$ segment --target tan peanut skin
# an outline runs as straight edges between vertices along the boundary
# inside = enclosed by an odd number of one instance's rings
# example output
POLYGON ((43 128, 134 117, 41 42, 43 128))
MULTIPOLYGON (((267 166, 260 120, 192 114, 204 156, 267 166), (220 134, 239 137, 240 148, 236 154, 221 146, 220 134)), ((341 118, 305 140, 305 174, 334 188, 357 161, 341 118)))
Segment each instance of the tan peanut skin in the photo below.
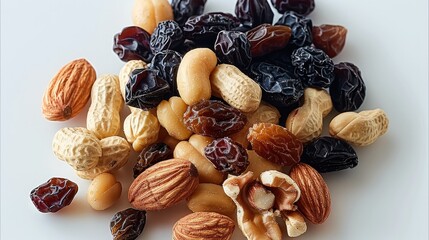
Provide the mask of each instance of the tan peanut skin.
POLYGON ((326 90, 320 89, 310 88, 306 88, 304 92, 304 102, 302 106, 297 108, 290 113, 287 118, 285 127, 296 136, 301 142, 305 143, 310 141, 320 136, 322 132, 323 126, 323 118, 327 116, 332 109, 333 105, 329 94, 326 90))
POLYGON ((99 139, 108 137, 118 135, 121 129, 120 112, 124 103, 120 91, 119 79, 118 76, 111 74, 101 75, 94 83, 91 92, 91 104, 88 111, 87 118, 87 129, 91 130, 99 139))
POLYGON ((329 125, 329 132, 331 136, 336 137, 358 146, 366 146, 373 143, 381 136, 386 133, 388 128, 389 122, 388 118, 385 112, 381 109, 370 110, 362 111, 358 113, 352 112, 348 112, 342 113, 338 115, 332 119, 329 125))
POLYGON ((160 127, 159 123, 156 117, 151 112, 138 109, 134 110, 136 111, 132 111, 130 115, 125 118, 124 123, 124 132, 127 139, 132 145, 134 151, 139 152, 145 147, 157 141, 160 127))
POLYGON ((211 85, 212 91, 214 96, 220 96, 224 100, 231 106, 243 112, 253 112, 257 110, 261 101, 262 96, 262 92, 261 87, 257 83, 242 72, 238 68, 233 65, 227 64, 220 64, 213 70, 210 76, 211 85))
POLYGON ((173 11, 171 6, 168 0, 135 0, 132 11, 132 19, 133 25, 138 26, 144 29, 150 34, 152 34, 157 25, 161 22, 167 20, 173 20, 173 11))
POLYGON ((184 123, 183 119, 183 115, 187 109, 188 105, 179 97, 173 96, 168 101, 164 100, 157 106, 157 114, 158 120, 161 126, 165 128, 170 136, 176 139, 181 140, 185 140, 189 138, 192 134, 192 132, 188 130, 184 123))
POLYGON ((207 48, 196 48, 186 53, 183 58, 179 66, 177 74, 177 86, 179 94, 182 99, 187 105, 191 105, 195 104, 200 101, 210 99, 211 93, 210 74, 216 66, 217 62, 217 58, 215 53, 211 50, 207 48))
POLYGON ((115 176, 109 173, 104 173, 99 175, 93 180, 88 188, 87 199, 90 206, 95 210, 104 210, 114 205, 119 199, 121 195, 122 189, 121 183, 116 181, 115 176))
POLYGON ((80 178, 91 180, 100 174, 107 172, 112 172, 117 170, 123 167, 127 163, 130 151, 130 146, 126 139, 118 136, 112 136, 99 140, 102 148, 102 155, 99 160, 98 164, 93 168, 83 171, 76 171, 76 173, 80 178))
POLYGON ((130 60, 122 67, 119 73, 119 79, 120 89, 122 96, 124 100, 126 99, 125 92, 125 87, 129 80, 132 72, 133 71, 137 69, 143 69, 147 68, 147 64, 143 61, 139 60, 130 60))
POLYGON ((52 121, 64 121, 74 117, 84 108, 90 97, 91 89, 92 85, 96 79, 96 73, 92 65, 86 59, 78 59, 72 61, 61 68, 59 72, 52 78, 44 94, 42 105, 42 112, 45 118, 52 121))
POLYGON ((222 186, 216 184, 210 183, 200 183, 197 188, 192 195, 187 198, 187 205, 190 210, 194 212, 214 212, 225 215, 231 218, 231 219, 235 219, 236 215, 235 211, 236 207, 234 203, 224 192, 222 186))

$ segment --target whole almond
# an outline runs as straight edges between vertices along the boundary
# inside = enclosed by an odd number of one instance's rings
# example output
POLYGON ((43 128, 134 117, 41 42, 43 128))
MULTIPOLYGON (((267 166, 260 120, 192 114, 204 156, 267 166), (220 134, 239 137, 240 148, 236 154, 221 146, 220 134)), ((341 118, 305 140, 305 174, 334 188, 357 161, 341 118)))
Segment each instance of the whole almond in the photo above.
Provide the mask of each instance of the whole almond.
POLYGON ((77 59, 62 67, 58 73, 53 78, 50 82, 44 94, 42 105, 42 112, 45 118, 52 121, 65 121, 77 115, 84 108, 90 97, 91 89, 93 84, 96 79, 96 72, 90 63, 84 59, 77 59))
POLYGON ((310 166, 303 163, 299 163, 292 167, 290 172, 290 176, 296 183, 301 191, 301 195, 300 198, 296 204, 298 206, 298 210, 313 224, 320 224, 324 222, 328 217, 330 213, 331 209, 331 200, 329 190, 327 185, 320 174, 316 170, 310 166))
POLYGON ((198 239, 211 240, 227 240, 231 239, 235 226, 234 221, 228 217, 224 215, 218 213, 212 212, 195 212, 184 217, 177 221, 173 228, 173 240, 194 240, 198 239))
POLYGON ((134 208, 141 210, 159 210, 167 208, 174 205, 190 196, 196 189, 199 183, 198 176, 198 172, 195 166, 190 161, 181 159, 172 159, 160 162, 147 169, 134 180, 129 189, 128 196, 128 200, 134 208))

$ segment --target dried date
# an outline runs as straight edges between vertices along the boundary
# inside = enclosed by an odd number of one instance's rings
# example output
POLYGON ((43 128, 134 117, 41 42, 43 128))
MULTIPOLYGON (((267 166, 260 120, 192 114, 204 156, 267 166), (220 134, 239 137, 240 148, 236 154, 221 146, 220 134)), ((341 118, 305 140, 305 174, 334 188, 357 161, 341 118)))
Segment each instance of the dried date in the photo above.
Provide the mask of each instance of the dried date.
POLYGON ((215 52, 220 62, 234 65, 240 69, 246 69, 250 64, 252 60, 250 49, 250 43, 246 36, 246 34, 241 32, 235 31, 221 31, 218 35, 214 46, 215 52))
POLYGON ((342 26, 336 25, 323 25, 319 26, 314 26, 312 29, 313 43, 315 47, 324 51, 328 56, 332 58, 336 56, 341 52, 345 45, 346 37, 347 33, 347 29, 342 26))
POLYGON ((291 35, 291 30, 288 26, 278 25, 274 26, 270 24, 262 24, 246 32, 246 35, 250 43, 251 49, 251 53, 252 57, 259 57, 281 49, 285 48, 288 42, 291 35))
POLYGON ((153 54, 155 54, 164 50, 174 49, 184 43, 184 38, 182 30, 179 25, 179 24, 174 21, 170 20, 166 20, 159 23, 155 29, 151 36, 150 43, 150 47, 153 54))
POLYGON ((261 24, 265 23, 272 24, 273 20, 274 14, 267 0, 237 0, 235 8, 235 13, 238 19, 240 19, 241 23, 246 26, 255 27, 261 24))
POLYGON ((146 220, 146 212, 138 210, 131 208, 129 208, 122 211, 116 213, 113 217, 110 222, 110 229, 114 240, 132 240, 136 239, 142 232, 145 226, 146 220))
POLYGON ((153 58, 151 62, 150 68, 158 71, 157 74, 160 78, 166 80, 168 83, 170 88, 171 96, 178 96, 177 84, 176 79, 177 81, 177 71, 181 61, 182 61, 183 56, 179 53, 175 51, 171 50, 163 50, 165 51, 158 52, 153 58))
POLYGON ((151 37, 149 33, 143 29, 139 27, 135 26, 131 26, 125 28, 119 33, 114 36, 114 41, 113 50, 118 56, 121 60, 126 62, 132 60, 141 60, 146 62, 150 62, 153 56, 150 47, 150 41, 151 37))
POLYGON ((133 168, 133 175, 135 179, 140 173, 141 173, 151 166, 161 161, 166 160, 173 158, 173 152, 169 146, 164 143, 156 143, 146 147, 141 151, 139 155, 136 163, 134 167, 133 168))
POLYGON ((70 180, 63 178, 53 177, 46 182, 40 185, 34 189, 30 192, 30 197, 33 203, 38 210, 43 213, 51 212, 54 213, 67 206, 73 201, 74 197, 78 191, 78 185, 70 180))
POLYGON ((333 80, 334 78, 334 64, 331 58, 325 53, 321 50, 311 47, 306 46, 296 49, 292 54, 292 64, 294 67, 294 72, 297 77, 302 81, 305 87, 328 88, 333 80))
POLYGON ((288 46, 292 48, 298 48, 303 46, 307 46, 311 45, 313 41, 312 36, 312 23, 311 19, 305 17, 292 11, 286 11, 278 21, 275 25, 283 25, 287 26, 291 28, 291 35, 288 46))
POLYGON ((155 107, 165 98, 169 96, 170 92, 170 88, 168 82, 158 76, 158 71, 153 69, 136 69, 131 73, 130 78, 125 87, 125 102, 127 105, 145 110, 148 110, 155 107))
POLYGON ((275 124, 267 123, 259 123, 253 125, 249 130, 247 138, 251 145, 253 150, 259 155, 274 163, 278 164, 282 166, 292 166, 300 161, 300 157, 303 151, 303 145, 297 138, 297 137, 287 130, 287 129, 275 124))
POLYGON ((336 171, 357 167, 358 163, 358 157, 354 149, 346 142, 336 138, 330 137, 321 137, 307 144, 304 148, 303 153, 301 157, 301 162, 307 163, 321 173, 336 171))
POLYGON ((207 1, 208 0, 172 0, 171 4, 173 9, 174 19, 177 23, 182 26, 190 16, 200 15, 203 13, 205 5, 207 1))
POLYGON ((307 15, 311 13, 314 9, 315 8, 315 4, 314 0, 271 0, 271 1, 273 5, 278 11, 278 12, 282 14, 287 11, 294 11, 298 13, 303 15, 307 15))
POLYGON ((207 159, 210 160, 218 171, 234 175, 239 175, 244 172, 250 163, 248 160, 248 155, 246 149, 239 144, 228 137, 223 137, 225 138, 216 139, 212 141, 209 145, 205 147, 204 152, 207 159))
POLYGON ((329 90, 334 108, 339 112, 355 111, 361 106, 365 98, 366 92, 366 87, 361 75, 359 68, 353 64, 348 62, 343 62, 335 65, 334 71, 335 75, 334 79, 329 88, 329 90))
POLYGON ((247 117, 238 110, 217 100, 203 100, 193 105, 189 106, 187 110, 184 114, 184 122, 188 129, 194 133, 215 138, 221 138, 237 132, 241 130, 247 122, 247 117))

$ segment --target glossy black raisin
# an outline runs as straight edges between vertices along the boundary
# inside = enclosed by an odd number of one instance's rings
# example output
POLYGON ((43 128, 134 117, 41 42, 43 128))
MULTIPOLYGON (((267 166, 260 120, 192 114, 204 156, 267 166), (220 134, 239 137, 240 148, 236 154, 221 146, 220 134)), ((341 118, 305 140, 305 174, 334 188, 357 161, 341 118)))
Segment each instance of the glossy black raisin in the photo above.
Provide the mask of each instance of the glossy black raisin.
POLYGON ((296 49, 292 54, 292 64, 294 67, 294 72, 297 77, 302 81, 305 87, 328 88, 332 82, 334 78, 334 64, 331 58, 321 50, 311 47, 307 46, 296 49))
POLYGON ((278 66, 263 62, 253 63, 250 69, 251 75, 256 82, 261 86, 263 94, 262 99, 270 103, 279 108, 287 108, 296 104, 303 95, 304 91, 304 88, 300 80, 295 77, 286 70, 278 66))
POLYGON ((118 56, 121 60, 126 62, 132 60, 142 60, 146 62, 150 62, 153 56, 149 44, 151 37, 149 33, 143 29, 139 27, 135 26, 131 26, 125 28, 119 33, 114 36, 114 41, 113 50, 118 56))
POLYGON ((170 92, 170 88, 168 82, 158 76, 157 70, 151 69, 136 69, 131 73, 130 78, 125 87, 125 93, 126 97, 125 102, 127 105, 145 110, 148 110, 157 106, 163 99, 168 98, 170 92))
POLYGON ((173 9, 174 19, 177 23, 182 26, 186 22, 189 17, 202 14, 207 0, 172 0, 171 4, 173 9))
POLYGON ((247 68, 250 64, 252 59, 250 51, 250 43, 246 36, 246 34, 241 32, 235 31, 221 31, 218 35, 214 46, 215 52, 218 58, 221 63, 231 64, 241 69, 247 68))
POLYGON ((311 19, 305 17, 292 11, 286 11, 278 21, 275 25, 285 25, 291 28, 291 36, 289 40, 288 46, 292 48, 296 48, 304 46, 310 46, 313 40, 312 37, 312 23, 311 19))
POLYGON ((156 54, 153 58, 151 63, 150 68, 158 71, 157 74, 159 77, 167 81, 169 85, 171 94, 170 96, 178 96, 177 84, 176 79, 177 81, 177 71, 180 63, 183 57, 180 53, 172 50, 165 50, 156 54))
POLYGON ((293 75, 294 75, 294 68, 292 64, 292 61, 291 56, 294 49, 292 49, 287 47, 285 48, 268 54, 263 56, 263 57, 256 60, 255 62, 258 61, 270 63, 274 65, 276 65, 283 68, 293 75))
POLYGON ((334 79, 329 88, 329 90, 334 108, 340 112, 354 111, 358 109, 362 104, 365 98, 366 92, 366 87, 364 82, 361 76, 361 73, 358 67, 351 63, 343 62, 335 65, 334 71, 335 75, 334 79))
POLYGON ((307 15, 311 13, 314 9, 315 8, 315 4, 314 0, 271 0, 271 1, 273 5, 278 11, 278 12, 282 14, 287 11, 294 11, 298 13, 303 15, 307 15))
POLYGON ((164 50, 174 49, 184 43, 184 38, 182 30, 176 21, 168 20, 159 23, 151 36, 150 45, 151 50, 153 54, 157 53, 164 50))
POLYGON ((261 24, 265 23, 272 24, 273 20, 274 14, 267 0, 237 0, 235 8, 235 13, 236 15, 243 25, 246 25, 251 27, 255 27, 261 24))
POLYGON ((356 167, 358 164, 358 157, 354 149, 346 142, 342 140, 336 138, 330 137, 324 136, 326 137, 321 137, 311 142, 304 146, 303 152, 301 156, 301 162, 307 163, 321 173, 328 172, 337 171, 356 167))
POLYGON ((184 55, 191 50, 196 48, 198 47, 196 43, 191 40, 186 39, 183 44, 176 49, 180 54, 184 55))
POLYGON ((110 229, 114 240, 132 240, 136 239, 142 232, 145 226, 146 220, 146 211, 142 211, 131 208, 129 208, 122 211, 116 213, 113 217, 110 222, 110 229))
POLYGON ((137 176, 148 168, 161 161, 166 160, 173 158, 173 152, 169 146, 164 143, 155 143, 146 147, 141 151, 139 155, 136 163, 134 167, 133 168, 133 175, 135 179, 137 176))

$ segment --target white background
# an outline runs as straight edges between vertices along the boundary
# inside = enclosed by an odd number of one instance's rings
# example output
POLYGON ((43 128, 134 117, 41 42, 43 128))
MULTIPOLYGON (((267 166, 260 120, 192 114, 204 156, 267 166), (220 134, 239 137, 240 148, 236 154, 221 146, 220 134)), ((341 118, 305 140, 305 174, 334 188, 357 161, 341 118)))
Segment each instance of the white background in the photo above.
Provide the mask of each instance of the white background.
MULTIPOLYGON (((50 80, 63 65, 76 58, 86 58, 92 63, 98 74, 109 73, 118 73, 123 64, 112 51, 113 35, 131 23, 132 0, 113 1, 93 0, 20 0, 2 0, 1 5, 1 239, 110 239, 109 222, 115 212, 129 207, 126 197, 131 180, 132 161, 117 174, 124 188, 120 202, 109 210, 98 212, 90 209, 85 197, 89 182, 78 178, 67 164, 54 158, 51 148, 52 137, 59 128, 70 126, 85 126, 86 109, 74 119, 66 122, 50 122, 44 119, 41 113, 41 101, 44 91, 50 80), (66 177, 78 183, 79 191, 71 205, 55 214, 40 214, 30 201, 29 194, 32 189, 53 176, 66 177)), ((402 0, 321 0, 316 2, 316 10, 310 15, 315 26, 325 23, 344 25, 348 30, 346 48, 333 62, 350 61, 360 67, 367 86, 367 97, 360 110, 378 108, 385 109, 390 119, 390 130, 374 144, 364 148, 356 148, 360 161, 356 169, 323 175, 330 188, 332 199, 332 213, 323 225, 309 225, 309 230, 301 239, 427 239, 428 233, 428 6, 427 0, 406 1, 402 0)), ((149 213, 145 230, 139 239, 171 239, 171 227, 175 221, 189 212, 184 203, 176 207, 164 211, 149 213)), ((222 11, 233 12, 235 0, 208 0, 206 11, 222 11)), ((234 239, 243 239, 237 230, 234 239)))

